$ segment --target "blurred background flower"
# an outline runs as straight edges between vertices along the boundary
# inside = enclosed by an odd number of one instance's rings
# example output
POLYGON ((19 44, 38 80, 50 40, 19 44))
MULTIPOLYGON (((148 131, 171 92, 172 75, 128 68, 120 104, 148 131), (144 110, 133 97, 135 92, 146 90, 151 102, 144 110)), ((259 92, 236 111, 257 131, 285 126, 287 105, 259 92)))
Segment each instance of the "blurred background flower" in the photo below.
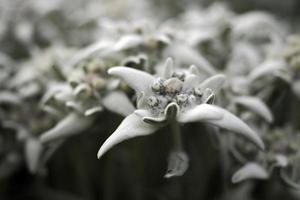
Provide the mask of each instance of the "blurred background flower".
MULTIPOLYGON (((0 200, 38 199, 90 200, 99 199, 212 199, 245 199, 254 200, 299 199, 299 150, 300 106, 299 61, 300 37, 296 34, 299 30, 299 16, 300 2, 296 0, 275 1, 269 0, 151 0, 25 0, 0 0, 0 200), (189 123, 181 127, 183 151, 170 151, 173 147, 171 130, 167 127, 161 127, 155 134, 122 142, 98 160, 96 154, 99 148, 120 123, 133 112, 141 97, 131 87, 141 87, 146 79, 138 76, 129 82, 109 74, 108 70, 115 66, 122 66, 132 70, 143 71, 154 77, 172 72, 164 69, 165 59, 173 57, 177 71, 175 75, 180 81, 187 70, 203 81, 222 74, 226 75, 227 81, 220 84, 218 93, 206 90, 204 106, 213 102, 219 109, 227 110, 245 122, 265 142, 266 150, 262 152, 241 137, 232 137, 229 131, 221 131, 206 123, 189 123), (181 176, 166 179, 175 175, 181 176)), ((238 124, 235 119, 222 124, 223 128, 238 124)), ((184 101, 185 96, 180 96, 175 100, 184 101)), ((155 84, 154 88, 160 91, 160 85, 155 84)), ((150 104, 156 104, 152 97, 150 104)))

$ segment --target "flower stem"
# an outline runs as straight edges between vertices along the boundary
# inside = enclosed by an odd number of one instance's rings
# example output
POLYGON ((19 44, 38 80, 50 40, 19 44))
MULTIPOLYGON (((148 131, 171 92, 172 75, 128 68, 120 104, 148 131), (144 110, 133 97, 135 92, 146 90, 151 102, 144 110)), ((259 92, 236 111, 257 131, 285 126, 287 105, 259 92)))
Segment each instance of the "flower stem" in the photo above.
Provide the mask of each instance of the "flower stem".
POLYGON ((182 151, 182 139, 181 139, 179 123, 175 120, 171 120, 173 121, 170 121, 170 126, 172 135, 173 145, 173 149, 176 151, 182 151))

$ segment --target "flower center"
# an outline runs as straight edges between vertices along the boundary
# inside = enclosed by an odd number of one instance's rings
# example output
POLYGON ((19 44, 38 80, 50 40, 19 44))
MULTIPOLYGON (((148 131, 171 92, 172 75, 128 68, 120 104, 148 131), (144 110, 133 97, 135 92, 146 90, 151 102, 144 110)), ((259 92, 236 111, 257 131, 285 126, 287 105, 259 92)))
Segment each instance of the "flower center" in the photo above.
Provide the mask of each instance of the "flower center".
POLYGON ((178 104, 180 109, 183 110, 190 108, 202 103, 205 103, 204 97, 206 96, 207 90, 203 91, 203 89, 199 87, 191 88, 184 88, 185 74, 181 73, 173 73, 172 77, 168 79, 158 78, 155 81, 151 86, 151 88, 154 94, 147 99, 147 103, 150 109, 156 113, 160 114, 164 112, 164 110, 169 103, 174 102, 178 104))

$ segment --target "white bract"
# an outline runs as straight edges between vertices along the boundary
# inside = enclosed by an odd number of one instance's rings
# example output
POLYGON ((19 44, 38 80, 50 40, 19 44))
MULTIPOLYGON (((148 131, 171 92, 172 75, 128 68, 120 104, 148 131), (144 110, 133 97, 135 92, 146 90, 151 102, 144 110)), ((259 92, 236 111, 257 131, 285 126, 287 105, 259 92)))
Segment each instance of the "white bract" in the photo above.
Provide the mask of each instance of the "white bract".
POLYGON ((162 77, 155 77, 145 72, 123 66, 111 68, 108 73, 112 75, 117 76, 124 80, 130 87, 134 89, 138 97, 137 102, 137 108, 133 113, 126 117, 120 125, 104 143, 98 152, 98 159, 115 145, 125 140, 139 136, 148 135, 153 133, 160 128, 169 124, 172 126, 177 123, 200 122, 208 123, 233 132, 245 137, 261 149, 264 149, 264 144, 258 135, 246 124, 236 116, 228 111, 218 106, 212 105, 216 93, 225 83, 226 77, 220 74, 213 76, 203 81, 197 75, 192 73, 195 66, 192 66, 189 71, 174 71, 173 62, 170 58, 166 61, 164 73, 162 77))

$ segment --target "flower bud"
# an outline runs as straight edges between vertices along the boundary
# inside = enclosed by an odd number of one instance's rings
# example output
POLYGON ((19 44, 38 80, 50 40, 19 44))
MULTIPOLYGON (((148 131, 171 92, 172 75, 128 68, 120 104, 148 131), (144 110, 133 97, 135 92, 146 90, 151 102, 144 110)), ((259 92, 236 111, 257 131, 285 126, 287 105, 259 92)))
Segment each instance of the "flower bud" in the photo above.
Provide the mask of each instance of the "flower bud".
POLYGON ((164 81, 163 86, 165 87, 165 91, 170 94, 175 94, 180 92, 183 86, 183 82, 177 78, 171 78, 164 81))
POLYGON ((153 107, 158 106, 159 102, 157 98, 153 96, 152 96, 148 98, 147 102, 150 107, 153 107))

